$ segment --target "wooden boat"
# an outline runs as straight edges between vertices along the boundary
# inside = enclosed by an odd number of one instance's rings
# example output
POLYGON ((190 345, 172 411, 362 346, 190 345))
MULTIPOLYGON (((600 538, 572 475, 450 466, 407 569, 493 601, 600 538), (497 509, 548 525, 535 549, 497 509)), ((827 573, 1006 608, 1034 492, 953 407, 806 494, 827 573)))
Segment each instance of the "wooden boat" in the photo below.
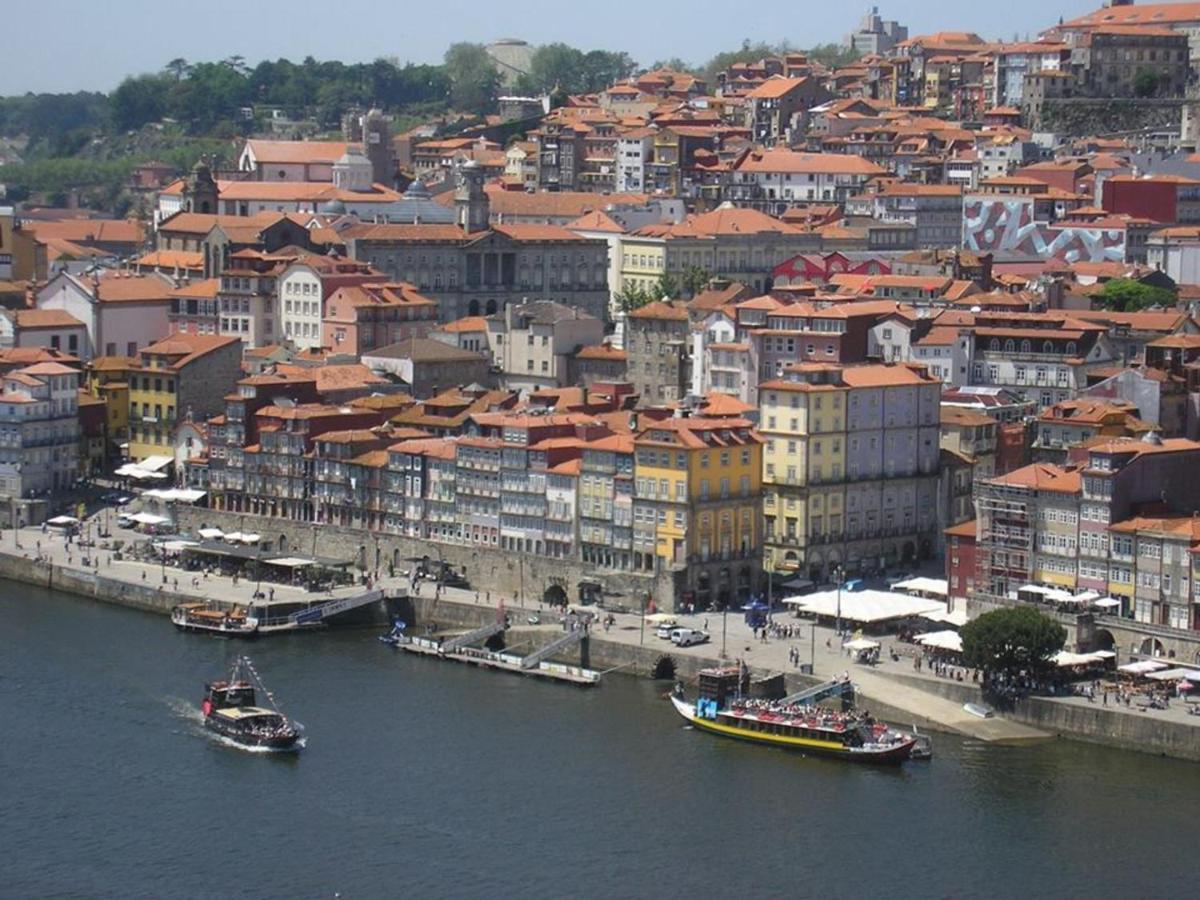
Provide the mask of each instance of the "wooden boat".
POLYGON ((744 700, 737 690, 739 669, 703 669, 700 674, 700 697, 694 702, 689 702, 678 688, 670 697, 675 710, 695 728, 724 736, 854 761, 881 764, 899 764, 909 759, 918 742, 915 736, 896 731, 860 713, 842 713, 820 707, 744 700))
POLYGON ((250 615, 244 607, 220 608, 206 602, 187 602, 174 606, 171 613, 171 620, 178 630, 247 637, 255 635, 258 631, 259 625, 258 619, 250 615))
POLYGON ((228 680, 212 682, 205 685, 205 698, 201 707, 206 727, 241 746, 277 750, 299 750, 300 729, 281 713, 262 683, 248 657, 238 657, 228 680), (257 706, 256 684, 266 696, 271 708, 257 706))

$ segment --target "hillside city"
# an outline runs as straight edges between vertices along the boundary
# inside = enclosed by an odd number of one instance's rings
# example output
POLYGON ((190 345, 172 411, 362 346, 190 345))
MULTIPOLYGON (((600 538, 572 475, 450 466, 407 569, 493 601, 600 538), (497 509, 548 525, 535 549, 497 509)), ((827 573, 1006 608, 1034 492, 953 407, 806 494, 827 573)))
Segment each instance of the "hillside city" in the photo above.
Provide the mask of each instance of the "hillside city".
POLYGON ((919 35, 872 9, 839 46, 811 52, 749 43, 701 68, 676 60, 641 68, 625 55, 507 41, 451 47, 445 67, 364 66, 354 79, 309 66, 325 83, 263 102, 253 79, 300 80, 299 65, 173 62, 163 74, 132 77, 103 102, 113 125, 34 138, 9 97, 0 109, 0 522, 36 526, 112 489, 158 493, 167 529, 176 504, 195 503, 271 540, 285 524, 312 526, 312 548, 367 573, 422 557, 445 559, 485 597, 610 604, 632 611, 730 610, 848 580, 919 574, 943 578, 951 614, 1029 603, 1077 624, 1075 649, 1200 659, 1200 411, 1200 3, 1113 3, 1075 19, 1034 23, 1030 38, 1010 43, 958 30, 919 35))

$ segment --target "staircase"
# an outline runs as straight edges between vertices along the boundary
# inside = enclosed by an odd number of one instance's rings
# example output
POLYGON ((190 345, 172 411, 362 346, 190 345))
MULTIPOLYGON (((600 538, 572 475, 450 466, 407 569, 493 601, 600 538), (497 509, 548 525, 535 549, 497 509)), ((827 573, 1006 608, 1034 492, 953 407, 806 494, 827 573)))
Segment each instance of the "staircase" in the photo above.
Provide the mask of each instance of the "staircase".
POLYGON ((445 639, 441 644, 441 652, 450 653, 473 644, 486 642, 490 638, 505 631, 505 624, 501 623, 490 624, 456 636, 445 639))
POLYGON ((587 635, 587 631, 582 628, 567 632, 543 647, 522 658, 520 666, 524 669, 531 669, 537 666, 544 660, 548 659, 561 651, 582 641, 587 635))
POLYGON ((304 610, 291 614, 288 618, 288 622, 296 627, 314 624, 338 614, 370 604, 383 598, 383 592, 379 590, 372 590, 359 594, 330 600, 304 610))

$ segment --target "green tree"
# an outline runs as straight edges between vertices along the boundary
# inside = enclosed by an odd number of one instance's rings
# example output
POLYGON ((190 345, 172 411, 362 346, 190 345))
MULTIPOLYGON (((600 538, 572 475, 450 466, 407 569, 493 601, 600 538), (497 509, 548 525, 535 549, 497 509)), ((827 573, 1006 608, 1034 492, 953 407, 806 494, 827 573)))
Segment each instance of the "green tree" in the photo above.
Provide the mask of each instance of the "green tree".
POLYGON ((163 75, 139 75, 125 80, 116 88, 109 99, 113 127, 119 131, 135 130, 148 123, 158 121, 167 111, 169 92, 172 86, 171 78, 163 75))
POLYGON ((969 666, 983 670, 986 676, 1005 675, 1014 676, 1024 672, 1034 675, 1044 674, 1051 666, 1049 659, 1063 647, 1066 637, 1066 630, 1050 617, 1029 605, 1003 608, 988 612, 969 622, 961 630, 964 663, 969 666))
POLYGON ((652 300, 674 299, 678 297, 679 293, 679 282, 674 276, 667 272, 663 272, 651 287, 650 294, 652 300))
POLYGON ((687 267, 683 273, 681 281, 684 289, 689 297, 695 296, 705 288, 712 277, 710 272, 704 268, 692 265, 687 267))
POLYGON ((458 109, 471 112, 484 112, 493 108, 499 84, 499 76, 483 45, 474 43, 460 42, 450 46, 444 55, 444 65, 450 85, 450 97, 452 105, 458 109))
POLYGON ((1158 92, 1160 85, 1160 77, 1158 73, 1152 70, 1143 69, 1139 69, 1135 75, 1133 84, 1135 96, 1142 98, 1154 97, 1158 92))
POLYGON ((618 305, 623 312, 629 313, 645 305, 655 299, 645 290, 632 282, 614 295, 618 305))
POLYGON ((164 72, 171 75, 175 81, 180 81, 190 73, 191 69, 191 65, 183 58, 175 58, 166 64, 164 68, 164 72))
POLYGON ((1176 305, 1176 296, 1172 291, 1129 279, 1117 278, 1105 282, 1100 291, 1092 295, 1094 301, 1100 302, 1105 309, 1121 312, 1132 312, 1156 306, 1171 308, 1176 305))

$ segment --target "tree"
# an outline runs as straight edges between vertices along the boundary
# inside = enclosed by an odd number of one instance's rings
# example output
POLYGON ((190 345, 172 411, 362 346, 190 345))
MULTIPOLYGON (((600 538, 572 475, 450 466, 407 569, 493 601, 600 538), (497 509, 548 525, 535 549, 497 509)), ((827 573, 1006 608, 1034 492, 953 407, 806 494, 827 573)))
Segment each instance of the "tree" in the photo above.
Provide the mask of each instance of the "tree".
POLYGON ((1036 676, 1045 672, 1051 665, 1049 659, 1063 647, 1066 637, 1066 630, 1050 617, 1029 605, 1003 608, 988 612, 969 622, 961 630, 964 663, 969 666, 981 669, 989 682, 996 675, 1014 676, 1024 673, 1036 676))
POLYGON ((651 299, 655 300, 672 299, 677 298, 679 293, 679 287, 678 280, 669 273, 663 272, 658 278, 652 286, 650 292, 651 299))
POLYGON ((113 127, 118 131, 135 130, 148 123, 158 121, 167 112, 168 93, 172 85, 170 77, 162 75, 141 75, 123 80, 110 97, 109 103, 113 127))
POLYGON ((692 265, 686 268, 681 279, 683 287, 689 297, 694 296, 706 287, 712 277, 710 272, 704 268, 692 265))
POLYGON ((1154 97, 1158 92, 1160 85, 1160 77, 1158 73, 1152 70, 1143 69, 1139 69, 1135 75, 1133 84, 1135 96, 1142 98, 1154 97))
POLYGON ((1176 296, 1172 291, 1129 279, 1117 278, 1105 282, 1101 290, 1092 295, 1094 300, 1100 302, 1105 309, 1121 312, 1133 312, 1155 306, 1173 308, 1176 303, 1176 296))
POLYGON ((190 74, 191 66, 185 58, 175 58, 166 64, 163 71, 173 76, 174 80, 178 82, 190 74))
POLYGON ((482 112, 489 110, 493 107, 499 84, 499 76, 491 59, 483 45, 465 42, 459 42, 450 46, 444 55, 444 65, 450 84, 450 98, 453 106, 463 111, 482 112))
POLYGON ((615 299, 619 308, 627 314, 649 303, 653 298, 642 288, 631 282, 620 291, 615 294, 615 299))

